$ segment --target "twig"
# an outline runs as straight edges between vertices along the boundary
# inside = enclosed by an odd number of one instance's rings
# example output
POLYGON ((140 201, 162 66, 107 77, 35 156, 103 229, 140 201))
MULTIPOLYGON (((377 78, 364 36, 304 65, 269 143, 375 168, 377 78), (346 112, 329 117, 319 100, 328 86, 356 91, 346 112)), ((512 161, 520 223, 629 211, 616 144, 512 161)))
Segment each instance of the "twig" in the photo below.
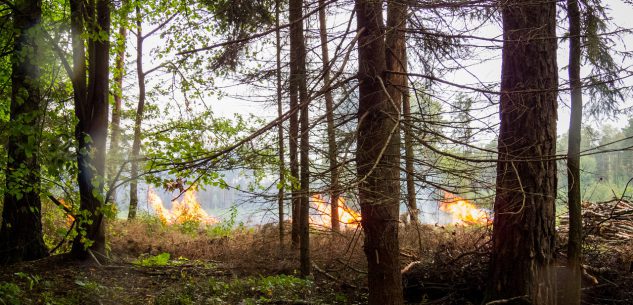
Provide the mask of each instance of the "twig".
POLYGON ((91 250, 89 248, 87 251, 97 264, 98 266, 102 266, 102 265, 91 250))
POLYGON ((512 302, 520 300, 529 301, 527 294, 522 296, 519 296, 506 299, 495 300, 487 303, 485 303, 485 305, 489 305, 506 304, 512 303, 512 302))

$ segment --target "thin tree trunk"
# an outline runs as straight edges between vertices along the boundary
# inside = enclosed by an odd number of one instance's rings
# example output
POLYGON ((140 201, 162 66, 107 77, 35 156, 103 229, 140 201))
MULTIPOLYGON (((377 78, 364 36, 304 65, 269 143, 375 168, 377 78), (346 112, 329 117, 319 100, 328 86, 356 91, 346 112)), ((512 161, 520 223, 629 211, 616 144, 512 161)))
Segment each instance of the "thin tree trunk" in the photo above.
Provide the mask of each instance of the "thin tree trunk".
POLYGON ((567 253, 567 262, 570 278, 565 280, 567 284, 563 292, 562 304, 580 304, 581 298, 581 271, 582 249, 582 223, 580 177, 580 156, 582 113, 582 94, 580 73, 581 61, 581 43, 580 39, 581 31, 580 27, 581 19, 578 0, 568 0, 569 38, 569 62, 568 71, 571 89, 571 113, 568 140, 568 154, 567 158, 568 180, 569 235, 567 253))
POLYGON ((300 110, 300 177, 299 224, 300 246, 300 268, 302 276, 307 276, 311 273, 309 238, 309 130, 308 97, 306 81, 306 52, 304 35, 303 30, 303 0, 291 0, 289 3, 289 17, 291 24, 290 29, 290 33, 291 52, 295 53, 294 60, 295 60, 294 71, 291 76, 294 80, 294 86, 298 93, 300 110))
MULTIPOLYGON (((283 122, 281 120, 277 126, 278 130, 278 142, 279 172, 280 186, 278 192, 278 203, 279 225, 280 254, 283 254, 284 248, 284 203, 285 179, 285 162, 283 122)), ((280 24, 279 17, 280 19, 280 0, 275 0, 276 32, 276 62, 277 94, 277 112, 279 117, 281 117, 283 113, 282 101, 281 56, 281 38, 279 26, 280 24)))
MULTIPOLYGON (((117 172, 117 167, 121 166, 120 157, 120 144, 121 126, 120 126, 122 106, 123 79, 125 72, 125 58, 127 35, 127 7, 127 0, 122 1, 123 18, 122 23, 119 28, 116 50, 115 69, 113 77, 113 81, 115 85, 114 96, 114 102, 111 119, 111 131, 109 155, 109 179, 114 179, 117 172)), ((110 201, 114 203, 114 196, 111 196, 110 201)))
MULTIPOLYGON (((392 101, 383 89, 386 85, 383 78, 387 69, 386 50, 383 38, 385 34, 382 11, 382 1, 357 0, 355 8, 357 15, 359 62, 358 74, 359 86, 358 137, 356 158, 359 183, 359 198, 361 209, 362 226, 365 233, 364 250, 368 264, 369 305, 378 305, 403 304, 403 298, 400 271, 398 232, 399 198, 400 191, 399 170, 400 151, 398 125, 400 100, 392 101)), ((388 2, 389 10, 398 9, 394 2, 388 2)))
MULTIPOLYGON (((297 64, 296 53, 291 39, 290 48, 290 68, 289 91, 290 108, 292 113, 289 119, 289 158, 291 175, 293 180, 292 185, 292 228, 291 232, 292 248, 299 248, 300 238, 300 204, 301 196, 295 182, 299 177, 298 141, 299 139, 299 102, 297 73, 297 64)), ((291 16, 291 21, 293 16, 291 16)))
POLYGON ((128 215, 128 219, 134 219, 136 215, 138 203, 138 172, 142 129, 141 128, 144 112, 146 95, 145 86, 145 75, 143 69, 143 45, 144 39, 142 33, 142 18, 140 8, 137 4, 136 8, 137 42, 137 70, 139 90, 139 94, 134 129, 134 133, 131 158, 131 168, 130 195, 130 199, 128 215))
POLYGON ((40 71, 38 65, 38 51, 40 43, 37 38, 41 16, 41 1, 21 1, 14 1, 15 7, 13 22, 14 38, 13 45, 11 81, 12 85, 8 142, 7 146, 6 185, 3 202, 2 223, 0 230, 0 265, 37 259, 47 256, 48 252, 42 237, 40 189, 40 165, 38 161, 41 126, 40 122, 43 114, 40 92, 40 71))
POLYGON ((326 21, 326 7, 325 0, 319 0, 319 29, 321 45, 324 79, 324 84, 327 128, 328 150, 330 178, 330 189, 331 221, 331 227, 334 232, 340 232, 340 222, 338 210, 338 204, 340 193, 337 155, 338 151, 337 147, 334 120, 334 112, 333 108, 334 102, 330 86, 331 82, 330 71, 330 63, 328 51, 327 26, 326 21))
POLYGON ((83 9, 83 1, 71 0, 71 22, 75 76, 73 80, 75 104, 75 111, 78 121, 76 128, 76 136, 78 144, 78 181, 80 196, 80 213, 86 217, 77 219, 77 228, 80 233, 74 240, 70 254, 79 259, 84 259, 88 257, 88 249, 100 254, 100 258, 105 257, 105 234, 103 218, 103 192, 105 173, 106 142, 107 134, 109 102, 108 104, 109 58, 110 10, 109 0, 96 0, 96 7, 91 3, 83 9), (90 20, 88 24, 91 31, 101 30, 105 35, 89 35, 88 46, 88 52, 90 65, 88 72, 88 83, 86 87, 86 54, 84 50, 83 31, 83 16, 84 12, 90 20))
POLYGON ((554 259, 555 239, 556 159, 556 131, 558 78, 556 56, 557 45, 556 30, 556 2, 512 0, 503 4, 502 11, 504 41, 502 53, 502 63, 500 113, 501 122, 498 143, 498 153, 496 195, 494 208, 493 243, 491 266, 491 277, 487 298, 493 300, 520 297, 528 304, 543 305, 556 303, 556 292, 554 259))
MULTIPOLYGON (((413 141, 412 130, 411 130, 413 122, 411 116, 410 96, 407 89, 403 95, 403 108, 404 130, 405 160, 405 166, 406 174, 405 172, 407 193, 407 202, 411 224, 419 224, 419 211, 417 206, 415 185, 414 178, 415 171, 414 164, 414 158, 413 141)), ((405 77, 405 86, 408 87, 408 83, 405 77)), ((406 71, 406 65, 405 67, 405 73, 406 71)))

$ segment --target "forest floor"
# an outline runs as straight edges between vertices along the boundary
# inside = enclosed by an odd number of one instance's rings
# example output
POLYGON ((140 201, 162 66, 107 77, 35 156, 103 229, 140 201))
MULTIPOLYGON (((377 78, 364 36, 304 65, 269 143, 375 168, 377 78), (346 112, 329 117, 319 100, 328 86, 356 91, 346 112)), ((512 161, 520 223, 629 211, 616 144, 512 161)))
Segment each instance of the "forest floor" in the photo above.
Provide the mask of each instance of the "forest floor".
MULTIPOLYGON (((165 226, 155 219, 144 218, 132 222, 112 221, 108 224, 110 255, 108 264, 97 264, 95 259, 84 262, 70 262, 58 255, 35 261, 0 268, 0 304, 227 304, 236 305, 259 304, 367 304, 366 265, 362 251, 362 237, 359 229, 349 229, 339 234, 314 229, 311 241, 312 275, 305 279, 298 276, 298 251, 291 249, 289 237, 284 241, 284 249, 279 248, 278 227, 270 224, 259 228, 201 229, 185 225, 165 226)), ((401 227, 401 260, 404 268, 415 273, 404 282, 410 288, 404 292, 416 304, 481 304, 485 287, 490 242, 490 228, 478 226, 410 226, 401 227)), ((630 246, 619 246, 622 251, 616 251, 603 245, 587 245, 586 270, 583 294, 584 304, 633 304, 633 278, 630 246)))

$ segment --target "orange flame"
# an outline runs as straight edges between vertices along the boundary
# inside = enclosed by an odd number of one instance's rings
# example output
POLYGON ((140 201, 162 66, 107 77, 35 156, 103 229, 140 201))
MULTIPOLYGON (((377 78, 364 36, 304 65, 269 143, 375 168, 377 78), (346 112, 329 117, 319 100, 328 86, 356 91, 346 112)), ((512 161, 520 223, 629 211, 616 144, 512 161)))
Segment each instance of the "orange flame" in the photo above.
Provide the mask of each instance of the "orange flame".
POLYGON ((476 205, 467 200, 450 193, 445 192, 444 200, 440 204, 440 210, 448 213, 452 215, 455 223, 466 224, 473 224, 486 225, 491 223, 491 218, 488 212, 482 209, 476 207, 476 205))
MULTIPOLYGON (((75 220, 75 217, 69 213, 66 213, 66 224, 69 228, 75 220)), ((72 211, 72 206, 68 203, 62 198, 58 199, 58 200, 61 205, 69 211, 72 211)))
POLYGON ((191 189, 186 191, 182 200, 181 201, 173 200, 171 209, 165 208, 161 199, 151 187, 148 192, 148 202, 156 213, 159 219, 165 224, 181 224, 190 221, 194 221, 203 224, 214 224, 218 222, 216 218, 210 215, 203 210, 196 197, 196 193, 191 189))
MULTIPOLYGON (((318 217, 311 217, 310 223, 321 225, 327 227, 331 227, 331 205, 324 199, 322 195, 318 194, 311 197, 314 206, 318 213, 318 217)), ((355 228, 360 223, 361 215, 357 212, 345 205, 345 199, 339 196, 338 201, 338 210, 339 220, 342 225, 341 227, 345 229, 350 228, 355 228)))

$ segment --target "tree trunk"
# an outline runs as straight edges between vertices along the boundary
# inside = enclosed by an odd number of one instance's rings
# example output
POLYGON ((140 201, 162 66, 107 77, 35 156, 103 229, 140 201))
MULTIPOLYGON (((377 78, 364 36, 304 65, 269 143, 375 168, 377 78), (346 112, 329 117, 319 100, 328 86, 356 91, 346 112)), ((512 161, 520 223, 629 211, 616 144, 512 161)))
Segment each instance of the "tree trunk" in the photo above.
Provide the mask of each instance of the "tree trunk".
POLYGON ((306 50, 303 29, 303 0, 290 0, 289 5, 289 18, 291 23, 290 30, 290 36, 291 52, 294 53, 294 72, 291 76, 294 81, 294 89, 298 92, 300 115, 300 145, 299 149, 300 155, 300 184, 299 217, 300 253, 300 268, 302 277, 310 274, 311 267, 310 263, 309 246, 309 130, 308 97, 306 81, 306 50))
MULTIPOLYGON (((280 252, 283 256, 284 246, 284 203, 285 179, 285 162, 283 122, 281 120, 277 126, 278 132, 278 144, 279 172, 280 186, 278 192, 278 203, 279 225, 279 232, 280 252)), ((279 19, 280 17, 280 0, 275 0, 276 32, 276 63, 277 97, 277 111, 278 117, 281 117, 283 113, 282 98, 282 86, 281 63, 281 35, 279 27, 280 23, 279 19)))
POLYGON ((13 45, 11 81, 12 85, 8 142, 7 147, 6 186, 0 231, 0 265, 37 259, 47 256, 48 252, 42 237, 40 189, 40 165, 38 161, 41 126, 41 118, 43 114, 40 92, 40 75, 38 53, 40 43, 37 38, 41 19, 41 1, 22 1, 14 1, 16 11, 13 15, 13 29, 15 33, 13 45))
POLYGON ((556 55, 557 44, 556 35, 556 3, 512 0, 502 7, 504 41, 502 55, 500 115, 501 122, 498 143, 498 157, 494 223, 493 228, 493 250, 491 264, 491 279, 487 298, 491 300, 520 297, 528 304, 556 304, 556 286, 554 281, 555 211, 556 185, 556 130, 558 81, 556 55))
POLYGON ((142 129, 141 128, 144 112, 146 95, 145 86, 145 74, 143 68, 143 45, 144 39, 142 33, 142 18, 140 8, 137 4, 136 8, 137 42, 137 70, 139 90, 139 94, 136 114, 135 119, 134 132, 131 158, 130 165, 131 163, 130 199, 128 215, 128 220, 135 218, 138 204, 138 172, 142 129))
MULTIPOLYGON (((415 171, 414 164, 414 154, 413 145, 412 126, 413 122, 411 116, 410 96, 406 90, 403 96, 404 144, 405 146, 405 166, 406 174, 405 172, 407 193, 407 202, 411 224, 419 224, 419 211, 417 207, 415 183, 414 178, 415 171)), ((404 85, 408 87, 408 83, 406 81, 404 85)), ((405 72, 407 71, 405 65, 405 72)))
MULTIPOLYGON (((385 93, 383 80, 387 68, 382 11, 382 1, 356 0, 357 24, 359 36, 359 69, 358 73, 359 85, 358 137, 356 158, 359 183, 359 198, 361 209, 361 222, 365 234, 364 249, 368 263, 368 271, 369 305, 403 304, 403 297, 400 272, 398 233, 399 196, 400 192, 399 169, 400 150, 398 126, 399 100, 394 102, 385 93)), ((390 11, 396 8, 395 3, 389 2, 390 11)))
POLYGON ((571 113, 568 140, 568 153, 567 157, 568 187, 569 231, 567 254, 567 262, 570 278, 565 281, 566 285, 563 290, 561 304, 579 305, 581 298, 581 271, 582 249, 582 223, 580 177, 580 156, 582 113, 582 94, 580 73, 581 63, 581 43, 580 39, 581 31, 580 27, 581 19, 578 0, 568 0, 569 38, 569 64, 568 69, 571 91, 571 113))
POLYGON ((105 257, 105 235, 103 219, 103 191, 105 171, 105 151, 107 132, 109 102, 108 104, 110 10, 108 0, 97 0, 96 8, 91 4, 84 7, 83 1, 71 0, 71 27, 73 44, 74 72, 73 83, 75 106, 75 111, 78 121, 75 132, 78 145, 78 181, 80 196, 80 215, 85 215, 77 218, 77 229, 80 234, 74 239, 71 252, 74 257, 84 259, 88 257, 88 249, 98 253, 105 257), (86 78, 86 56, 83 39, 84 25, 84 14, 88 15, 88 24, 90 31, 102 31, 104 35, 90 34, 88 40, 88 49, 89 61, 88 78, 86 78))
POLYGON ((417 213, 418 213, 415 195, 415 186, 413 178, 413 150, 410 123, 410 104, 408 92, 408 81, 406 76, 407 68, 406 43, 405 36, 407 12, 407 4, 395 1, 390 1, 388 5, 386 44, 386 52, 387 70, 396 73, 392 74, 388 74, 388 85, 387 87, 390 98, 399 106, 402 101, 404 108, 404 121, 405 161, 407 196, 407 203, 409 210, 410 218, 413 223, 418 223, 417 213))
POLYGON ((319 28, 324 76, 323 74, 325 97, 327 129, 328 151, 330 178, 330 189, 331 221, 331 227, 334 232, 340 232, 340 221, 338 211, 338 204, 340 192, 337 155, 338 153, 334 122, 334 112, 333 107, 334 103, 330 85, 331 85, 330 70, 330 63, 328 51, 327 26, 326 21, 326 7, 325 0, 319 0, 319 28))
MULTIPOLYGON (((120 159, 120 142, 121 128, 120 123, 121 119, 122 103, 123 79, 125 72, 125 58, 127 35, 127 10, 126 6, 128 1, 122 1, 122 7, 123 13, 122 19, 122 23, 119 28, 119 34, 117 40, 115 64, 115 69, 113 77, 113 81, 115 85, 114 94, 113 93, 114 102, 111 119, 111 131, 109 155, 109 171, 108 175, 110 180, 114 179, 118 171, 118 167, 122 166, 122 163, 120 159)), ((110 196, 109 201, 114 202, 114 196, 110 196)))
MULTIPOLYGON (((291 196, 292 202, 292 228, 291 232, 292 248, 299 248, 300 238, 300 202, 301 198, 299 190, 296 185, 296 179, 299 179, 299 166, 298 151, 299 129, 299 104, 297 70, 297 61, 292 38, 291 37, 290 50, 290 68, 289 91, 290 108, 292 113, 289 119, 289 155, 290 168, 292 179, 292 192, 291 196)), ((293 22, 293 16, 290 16, 290 22, 293 22)))

